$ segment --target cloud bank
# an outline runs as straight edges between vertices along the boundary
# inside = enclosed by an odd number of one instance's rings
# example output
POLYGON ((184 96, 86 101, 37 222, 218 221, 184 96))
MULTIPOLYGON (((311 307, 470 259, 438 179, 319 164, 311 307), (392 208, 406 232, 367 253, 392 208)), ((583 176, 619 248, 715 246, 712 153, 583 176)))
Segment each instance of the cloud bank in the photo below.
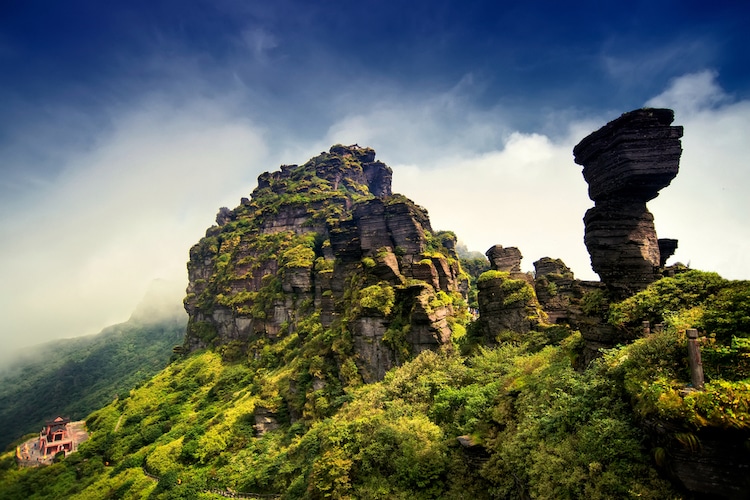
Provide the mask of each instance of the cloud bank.
POLYGON ((3 312, 2 338, 7 354, 16 347, 57 338, 94 333, 107 325, 126 320, 153 280, 159 278, 186 283, 186 263, 190 246, 200 238, 221 204, 231 204, 246 194, 258 173, 253 170, 268 154, 261 130, 247 120, 238 119, 227 112, 227 102, 198 100, 178 105, 168 100, 151 98, 115 118, 114 127, 99 136, 90 150, 62 154, 59 173, 16 202, 24 208, 0 222, 0 273, 3 283, 0 296, 3 312))

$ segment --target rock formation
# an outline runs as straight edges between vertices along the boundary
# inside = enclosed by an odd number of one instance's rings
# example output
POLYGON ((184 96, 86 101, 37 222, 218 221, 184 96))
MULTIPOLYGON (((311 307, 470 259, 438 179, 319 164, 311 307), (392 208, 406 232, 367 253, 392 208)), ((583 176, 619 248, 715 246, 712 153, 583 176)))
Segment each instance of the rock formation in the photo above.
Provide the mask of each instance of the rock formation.
MULTIPOLYGON (((674 118, 673 110, 648 108, 628 112, 582 140, 574 149, 575 162, 583 166, 583 175, 589 186, 589 195, 596 205, 585 214, 585 243, 591 256, 592 267, 616 299, 624 298, 642 289, 659 277, 659 270, 667 259, 662 259, 652 215, 646 208, 646 202, 656 197, 660 189, 667 187, 678 172, 681 147, 682 126, 670 126, 674 118)), ((669 246, 676 249, 676 240, 674 244, 669 246)))
POLYGON ((580 307, 580 301, 584 292, 584 288, 579 280, 576 280, 573 273, 562 260, 544 257, 534 263, 535 273, 534 287, 538 301, 547 315, 548 321, 553 324, 560 324, 564 323, 571 324, 575 323, 575 318, 581 314, 580 307))
POLYGON ((521 265, 522 255, 519 249, 515 247, 511 247, 505 248, 500 245, 494 245, 485 254, 489 260, 492 269, 495 270, 514 273, 521 272, 520 263, 521 265))
POLYGON ((477 299, 480 314, 478 319, 479 327, 486 343, 494 344, 500 339, 515 339, 546 322, 546 318, 535 295, 532 275, 521 272, 521 253, 518 248, 495 245, 485 252, 490 262, 491 270, 481 275, 477 281, 478 294, 477 299))
MULTIPOLYGON (((234 345, 250 352, 262 343, 278 342, 294 334, 307 342, 317 334, 316 349, 342 370, 353 363, 364 381, 380 380, 388 369, 425 349, 432 349, 449 342, 454 315, 453 300, 461 297, 460 271, 455 253, 455 237, 452 233, 434 234, 426 211, 406 198, 391 192, 391 169, 375 159, 375 152, 369 148, 337 145, 302 165, 283 165, 279 171, 259 175, 257 189, 234 210, 220 209, 216 225, 208 229, 204 238, 191 249, 188 266, 189 282, 185 304, 189 317, 185 349, 192 350, 211 345, 221 346, 234 345)), ((316 376, 317 389, 311 385, 306 390, 323 390, 327 379, 316 376)))

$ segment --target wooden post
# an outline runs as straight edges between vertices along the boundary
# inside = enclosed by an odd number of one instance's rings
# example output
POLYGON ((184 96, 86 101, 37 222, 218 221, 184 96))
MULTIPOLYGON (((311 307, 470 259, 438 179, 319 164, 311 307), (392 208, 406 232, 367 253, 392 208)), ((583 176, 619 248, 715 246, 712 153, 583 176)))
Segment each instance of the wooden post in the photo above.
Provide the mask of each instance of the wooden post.
POLYGON ((663 330, 663 323, 658 323, 654 325, 654 333, 661 333, 663 330))
POLYGON ((650 334, 651 333, 650 328, 650 322, 648 321, 643 321, 642 323, 642 327, 644 336, 646 336, 650 334))
POLYGON ((698 390, 704 390, 704 377, 702 365, 700 349, 697 341, 698 333, 697 329, 687 329, 688 345, 689 365, 691 376, 691 381, 694 388, 698 390))

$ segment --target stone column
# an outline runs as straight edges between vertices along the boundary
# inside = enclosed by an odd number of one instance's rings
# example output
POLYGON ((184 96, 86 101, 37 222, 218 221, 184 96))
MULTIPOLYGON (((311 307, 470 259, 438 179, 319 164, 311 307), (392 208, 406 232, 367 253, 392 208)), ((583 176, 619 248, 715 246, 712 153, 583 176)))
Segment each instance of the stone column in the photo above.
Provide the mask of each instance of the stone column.
POLYGON ((647 108, 628 112, 582 140, 573 150, 575 162, 583 166, 583 175, 589 186, 589 195, 596 205, 585 214, 585 243, 590 254, 593 269, 607 286, 615 299, 621 299, 641 290, 658 278, 662 262, 652 214, 647 209, 646 202, 658 196, 659 190, 669 185, 678 172, 681 153, 680 138, 683 132, 682 126, 670 126, 674 118, 673 110, 647 108))
POLYGON ((704 376, 701 357, 700 348, 698 344, 698 331, 695 329, 687 329, 688 347, 688 359, 691 376, 691 382, 694 388, 698 390, 704 390, 704 376))

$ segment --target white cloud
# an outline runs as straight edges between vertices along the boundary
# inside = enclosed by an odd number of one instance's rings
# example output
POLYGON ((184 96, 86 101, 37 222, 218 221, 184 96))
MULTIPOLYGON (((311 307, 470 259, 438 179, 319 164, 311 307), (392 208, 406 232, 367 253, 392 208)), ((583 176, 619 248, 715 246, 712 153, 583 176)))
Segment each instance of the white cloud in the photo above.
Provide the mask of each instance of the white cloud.
POLYGON ((725 277, 736 279, 750 279, 750 265, 746 257, 750 251, 750 227, 747 223, 747 215, 750 211, 750 198, 745 194, 750 185, 750 171, 747 167, 747 159, 750 155, 750 144, 747 140, 747 132, 750 128, 750 101, 733 102, 718 84, 716 73, 707 71, 677 78, 666 91, 646 103, 650 106, 671 106, 675 111, 675 124, 684 126, 683 149, 679 175, 660 197, 650 203, 661 236, 679 238, 680 244, 675 258, 696 268, 718 272, 725 277))
POLYGON ((186 265, 189 247, 199 239, 221 205, 237 206, 240 196, 247 196, 257 174, 264 170, 267 153, 262 132, 251 123, 229 114, 230 102, 196 100, 182 106, 162 100, 151 99, 115 118, 113 129, 101 137, 92 149, 62 158, 65 166, 56 179, 49 179, 45 187, 25 199, 25 207, 0 223, 0 251, 4 257, 0 262, 3 285, 0 297, 4 317, 2 342, 8 346, 97 332, 103 326, 127 319, 153 278, 164 278, 186 282, 186 265))
POLYGON ((242 40, 246 47, 253 55, 258 60, 264 61, 267 56, 268 52, 278 47, 279 42, 276 37, 265 29, 260 27, 255 27, 244 30, 241 34, 242 40))
POLYGON ((716 47, 714 42, 710 38, 692 35, 679 38, 670 43, 661 44, 656 47, 642 45, 641 41, 613 36, 602 47, 601 61, 604 71, 620 86, 639 86, 653 81, 662 76, 677 74, 703 62, 715 59, 716 47))
POLYGON ((715 108, 729 101, 729 97, 724 91, 716 80, 718 75, 715 71, 705 70, 701 72, 684 75, 674 79, 666 90, 648 101, 645 106, 652 107, 661 107, 672 108, 684 119, 701 110, 715 108))
MULTIPOLYGON (((326 138, 315 148, 316 152, 335 142, 373 146, 384 161, 394 168, 394 188, 429 209, 434 229, 453 229, 470 249, 483 251, 495 243, 519 247, 525 256, 523 267, 530 271, 533 261, 543 256, 562 258, 580 278, 595 279, 583 241, 583 215, 594 203, 589 200, 580 167, 573 162, 572 148, 579 140, 627 110, 619 110, 611 115, 568 120, 566 130, 550 131, 550 135, 514 133, 502 119, 503 109, 477 111, 460 95, 448 94, 400 101, 390 98, 369 107, 362 105, 329 128, 326 138)), ((658 236, 678 238, 680 247, 670 262, 680 261, 736 279, 750 279, 750 266, 743 257, 750 248, 750 228, 745 219, 750 210, 750 198, 743 193, 750 185, 750 170, 744 167, 750 151, 745 131, 750 130, 750 101, 732 102, 717 82, 715 73, 708 71, 676 78, 665 91, 648 102, 647 106, 670 106, 676 110, 675 124, 685 127, 680 175, 648 206, 654 214, 658 236)))
POLYGON ((427 169, 416 166, 394 166, 394 187, 428 209, 434 229, 451 229, 473 250, 485 251, 494 244, 518 247, 524 256, 523 270, 533 270, 533 262, 545 256, 563 259, 574 271, 578 277, 585 279, 593 278, 583 241, 583 225, 581 221, 586 209, 592 205, 586 194, 586 187, 577 165, 573 164, 570 152, 573 144, 570 139, 555 143, 542 135, 513 133, 504 145, 494 151, 477 156, 463 155, 444 159, 437 168, 427 169))

